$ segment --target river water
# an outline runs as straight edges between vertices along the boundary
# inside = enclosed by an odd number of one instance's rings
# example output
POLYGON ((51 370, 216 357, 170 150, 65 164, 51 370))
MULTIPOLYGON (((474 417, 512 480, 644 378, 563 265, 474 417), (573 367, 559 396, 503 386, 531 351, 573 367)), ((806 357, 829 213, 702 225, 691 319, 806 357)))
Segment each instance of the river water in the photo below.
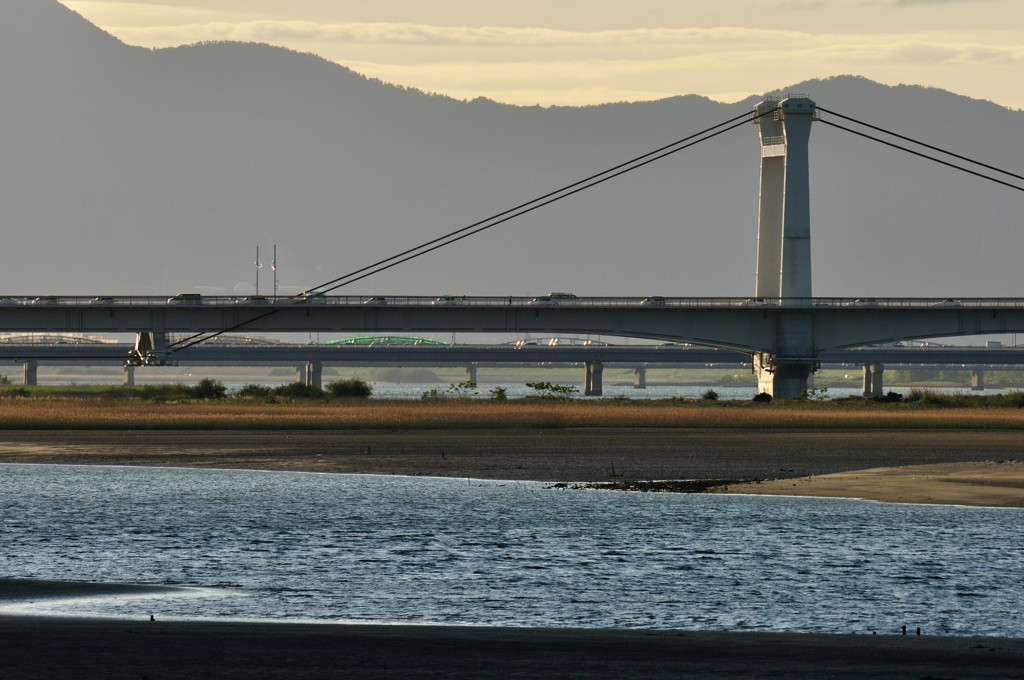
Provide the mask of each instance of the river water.
POLYGON ((894 633, 903 625, 931 634, 1024 637, 1023 510, 890 504, 836 499, 657 494, 557 489, 546 483, 224 470, 0 464, 0 576, 30 578, 88 580, 185 586, 189 590, 167 595, 6 604, 0 611, 168 618, 219 618, 527 626, 894 633))

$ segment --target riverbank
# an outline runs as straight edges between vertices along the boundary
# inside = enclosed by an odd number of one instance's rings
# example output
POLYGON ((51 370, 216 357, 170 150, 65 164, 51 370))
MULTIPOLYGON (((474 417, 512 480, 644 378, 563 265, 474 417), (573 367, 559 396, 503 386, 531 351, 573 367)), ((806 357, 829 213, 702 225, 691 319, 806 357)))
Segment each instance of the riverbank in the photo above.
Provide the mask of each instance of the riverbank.
POLYGON ((935 395, 920 403, 888 403, 859 399, 834 401, 782 400, 769 403, 722 400, 589 400, 538 398, 508 399, 465 399, 445 397, 430 399, 301 399, 255 398, 199 399, 175 392, 172 398, 143 399, 67 396, 0 398, 0 430, 254 430, 339 430, 457 430, 534 429, 599 428, 632 430, 651 428, 751 430, 1009 430, 1024 431, 1024 396, 1016 394, 973 397, 935 395))
MULTIPOLYGON (((75 619, 0 615, 0 636, 4 641, 0 673, 5 678, 61 679, 216 678, 358 678, 370 680, 400 678, 615 678, 675 679, 812 677, 847 678, 945 678, 978 679, 1015 677, 1024 666, 1024 639, 931 636, 883 630, 880 635, 841 635, 653 630, 555 629, 364 625, 214 621, 150 621, 147 614, 135 620, 75 619)), ((0 578, 0 605, 3 601, 4 581, 0 578)), ((57 586, 66 597, 66 584, 57 586)))

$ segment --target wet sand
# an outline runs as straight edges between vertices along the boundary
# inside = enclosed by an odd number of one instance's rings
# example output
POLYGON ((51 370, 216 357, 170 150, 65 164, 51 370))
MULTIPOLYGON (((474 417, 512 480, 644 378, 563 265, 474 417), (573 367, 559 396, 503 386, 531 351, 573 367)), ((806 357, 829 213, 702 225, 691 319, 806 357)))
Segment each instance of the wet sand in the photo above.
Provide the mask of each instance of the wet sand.
MULTIPOLYGON (((644 678, 648 680, 724 678, 959 678, 1018 678, 1024 665, 1024 639, 919 636, 890 630, 878 635, 842 635, 582 629, 521 629, 472 627, 180 621, 74 619, 0 615, 0 677, 47 679, 316 678, 404 679, 409 678, 644 678)), ((51 584, 66 597, 69 584, 51 584)), ((0 604, 4 602, 5 581, 0 578, 0 604)))

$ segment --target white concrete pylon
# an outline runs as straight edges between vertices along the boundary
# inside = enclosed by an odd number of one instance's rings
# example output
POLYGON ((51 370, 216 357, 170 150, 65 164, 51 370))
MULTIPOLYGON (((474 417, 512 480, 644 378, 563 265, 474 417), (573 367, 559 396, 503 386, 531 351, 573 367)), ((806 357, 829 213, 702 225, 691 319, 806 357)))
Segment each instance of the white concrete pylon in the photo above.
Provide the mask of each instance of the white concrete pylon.
POLYGON ((765 114, 756 119, 761 142, 761 169, 755 295, 759 298, 782 298, 808 300, 812 297, 811 277, 808 144, 811 124, 816 114, 816 104, 804 95, 790 95, 782 100, 766 99, 755 107, 755 114, 765 114))
POLYGON ((807 389, 807 379, 816 367, 812 315, 793 308, 812 304, 810 232, 808 146, 811 124, 816 116, 816 104, 805 95, 789 95, 784 100, 764 99, 754 110, 761 143, 761 166, 755 295, 759 300, 776 300, 788 310, 776 315, 775 341, 772 351, 754 355, 754 367, 760 391, 776 397, 797 396, 807 389))

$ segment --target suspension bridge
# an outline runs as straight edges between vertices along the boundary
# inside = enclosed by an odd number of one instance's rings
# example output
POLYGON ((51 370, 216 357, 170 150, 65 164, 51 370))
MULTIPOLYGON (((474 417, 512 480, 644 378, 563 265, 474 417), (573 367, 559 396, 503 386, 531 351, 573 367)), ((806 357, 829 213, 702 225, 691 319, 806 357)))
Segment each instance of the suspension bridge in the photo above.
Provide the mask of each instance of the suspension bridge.
POLYGON ((822 114, 859 122, 821 107, 804 95, 765 99, 750 113, 724 122, 615 167, 409 249, 291 297, 204 297, 188 294, 168 298, 47 296, 42 298, 10 297, 0 299, 0 332, 135 333, 138 340, 123 361, 136 365, 173 363, 177 354, 229 332, 356 332, 378 334, 438 333, 575 334, 642 338, 666 342, 688 342, 750 355, 760 391, 779 397, 800 395, 826 353, 873 344, 928 338, 1024 332, 1024 298, 907 299, 814 298, 811 285, 810 210, 808 147, 812 124, 823 122, 1023 192, 1024 177, 891 133, 898 143, 827 120, 822 114), (748 298, 596 298, 557 293, 539 298, 470 296, 457 298, 336 295, 340 288, 455 243, 708 140, 752 122, 759 131, 761 166, 754 295, 748 298), (928 151, 911 150, 909 143, 918 144, 928 151))

